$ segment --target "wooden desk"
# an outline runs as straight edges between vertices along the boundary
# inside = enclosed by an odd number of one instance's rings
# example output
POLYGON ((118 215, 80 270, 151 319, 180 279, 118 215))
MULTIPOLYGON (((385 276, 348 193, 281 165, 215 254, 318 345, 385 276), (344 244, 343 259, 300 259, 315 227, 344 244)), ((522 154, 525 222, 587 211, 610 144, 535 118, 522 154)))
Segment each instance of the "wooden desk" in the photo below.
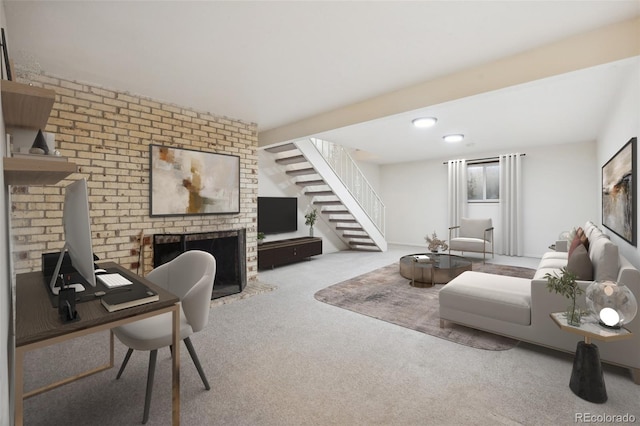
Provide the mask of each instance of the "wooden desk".
MULTIPOLYGON (((16 335, 15 366, 15 425, 23 425, 23 400, 87 376, 114 367, 114 335, 110 332, 110 358, 108 363, 80 374, 29 392, 24 394, 23 364, 25 353, 29 351, 93 333, 109 330, 115 327, 142 319, 170 312, 173 312, 173 348, 179 348, 180 337, 179 333, 180 307, 179 298, 166 290, 135 274, 113 262, 107 262, 99 266, 105 269, 114 269, 131 280, 140 282, 157 292, 159 296, 158 301, 110 313, 101 305, 99 298, 77 304, 76 308, 80 316, 80 321, 64 324, 59 320, 57 308, 53 308, 48 296, 46 283, 41 271, 16 275, 16 307, 15 318, 16 335)), ((180 350, 174 350, 172 358, 172 423, 179 426, 180 420, 179 360, 180 350)))

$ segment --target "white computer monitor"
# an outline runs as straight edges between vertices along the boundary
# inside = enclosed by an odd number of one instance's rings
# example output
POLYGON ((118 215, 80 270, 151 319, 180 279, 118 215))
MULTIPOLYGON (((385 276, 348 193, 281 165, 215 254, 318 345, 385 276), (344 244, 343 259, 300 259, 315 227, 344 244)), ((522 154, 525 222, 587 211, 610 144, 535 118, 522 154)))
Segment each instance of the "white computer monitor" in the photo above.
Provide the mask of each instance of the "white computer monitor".
MULTIPOLYGON (((50 285, 52 292, 58 295, 59 288, 55 286, 65 252, 68 252, 73 266, 86 282, 95 287, 96 283, 92 245, 92 239, 89 210, 87 180, 83 178, 68 185, 65 189, 65 194, 63 214, 63 223, 65 239, 65 244, 60 254, 50 285)), ((77 292, 86 290, 82 284, 70 282, 70 286, 75 288, 77 292)))

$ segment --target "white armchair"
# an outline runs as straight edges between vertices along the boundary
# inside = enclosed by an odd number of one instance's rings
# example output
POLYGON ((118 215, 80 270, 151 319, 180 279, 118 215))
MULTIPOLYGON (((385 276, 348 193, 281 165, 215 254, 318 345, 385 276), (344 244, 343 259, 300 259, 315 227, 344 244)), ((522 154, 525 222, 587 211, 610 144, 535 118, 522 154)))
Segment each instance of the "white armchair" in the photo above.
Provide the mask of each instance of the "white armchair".
POLYGON ((451 250, 483 253, 483 261, 486 260, 486 254, 490 252, 492 257, 494 256, 493 227, 491 218, 485 219, 481 219, 461 218, 460 225, 449 227, 449 255, 451 250))

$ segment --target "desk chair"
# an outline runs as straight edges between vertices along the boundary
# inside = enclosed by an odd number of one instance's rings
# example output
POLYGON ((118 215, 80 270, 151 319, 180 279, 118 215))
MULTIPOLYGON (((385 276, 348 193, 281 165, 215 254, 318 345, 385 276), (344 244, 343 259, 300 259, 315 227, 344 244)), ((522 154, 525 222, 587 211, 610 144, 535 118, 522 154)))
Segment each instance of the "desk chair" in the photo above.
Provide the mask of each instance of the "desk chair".
POLYGON ((487 253, 491 253, 492 257, 494 256, 493 229, 491 218, 479 219, 461 218, 460 225, 449 227, 449 255, 452 249, 463 252, 467 251, 483 253, 483 262, 485 261, 487 253))
MULTIPOLYGON (((202 251, 192 250, 184 253, 171 261, 160 266, 151 271, 146 278, 156 284, 166 289, 179 297, 181 302, 180 323, 180 339, 183 340, 206 389, 210 387, 190 339, 191 335, 203 329, 208 321, 211 296, 216 269, 216 260, 211 254, 202 251)), ((116 378, 119 379, 128 362, 133 350, 150 351, 147 383, 144 412, 142 424, 146 423, 148 418, 158 348, 170 346, 172 341, 172 314, 168 313, 118 327, 113 330, 116 337, 129 348, 116 378)))

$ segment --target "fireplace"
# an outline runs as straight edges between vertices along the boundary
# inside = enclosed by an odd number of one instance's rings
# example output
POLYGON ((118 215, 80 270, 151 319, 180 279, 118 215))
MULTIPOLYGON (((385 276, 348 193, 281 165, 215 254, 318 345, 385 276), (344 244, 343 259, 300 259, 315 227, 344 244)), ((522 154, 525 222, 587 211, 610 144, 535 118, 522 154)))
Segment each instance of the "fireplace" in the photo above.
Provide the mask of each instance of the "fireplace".
POLYGON ((211 298, 214 299, 232 294, 239 293, 245 288, 247 280, 246 269, 246 229, 221 231, 201 233, 169 234, 153 234, 153 263, 155 268, 173 259, 182 253, 189 250, 202 250, 210 253, 216 258, 216 274, 211 298))

